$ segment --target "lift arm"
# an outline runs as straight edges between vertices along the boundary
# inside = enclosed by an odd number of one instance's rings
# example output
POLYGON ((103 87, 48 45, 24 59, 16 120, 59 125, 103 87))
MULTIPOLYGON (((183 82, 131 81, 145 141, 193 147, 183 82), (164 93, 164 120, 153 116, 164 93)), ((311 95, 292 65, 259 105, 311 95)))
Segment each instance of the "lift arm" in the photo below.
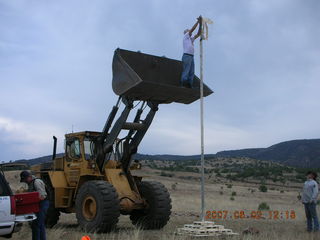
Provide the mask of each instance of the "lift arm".
POLYGON ((97 165, 102 173, 105 165, 109 159, 113 151, 113 147, 119 138, 120 132, 123 130, 129 130, 126 136, 122 140, 124 141, 123 146, 123 153, 120 159, 123 169, 127 172, 130 166, 131 162, 132 155, 136 153, 139 145, 146 133, 151 124, 154 117, 158 109, 158 104, 150 101, 146 102, 142 102, 141 107, 137 111, 136 115, 133 122, 127 122, 128 117, 130 113, 133 108, 134 101, 124 97, 120 97, 116 105, 115 105, 110 113, 105 125, 103 131, 98 139, 97 144, 97 165), (115 122, 111 128, 111 126, 119 109, 120 99, 124 103, 125 107, 121 114, 115 122), (148 105, 149 111, 145 118, 142 121, 141 116, 144 110, 148 105))

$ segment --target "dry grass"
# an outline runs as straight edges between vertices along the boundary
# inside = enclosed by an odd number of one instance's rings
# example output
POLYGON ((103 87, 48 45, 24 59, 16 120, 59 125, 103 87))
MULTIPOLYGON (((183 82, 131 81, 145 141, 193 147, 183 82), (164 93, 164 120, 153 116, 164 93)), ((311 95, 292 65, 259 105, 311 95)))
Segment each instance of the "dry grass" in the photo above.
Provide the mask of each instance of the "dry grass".
MULTIPOLYGON (((208 184, 206 187, 206 210, 226 210, 230 211, 239 210, 257 210, 258 206, 261 202, 267 202, 271 209, 280 211, 295 210, 297 218, 293 220, 276 220, 262 219, 258 220, 250 219, 224 219, 216 220, 216 222, 234 230, 236 232, 241 233, 246 227, 254 227, 260 230, 260 235, 246 235, 233 238, 236 239, 255 240, 253 239, 265 240, 320 239, 320 235, 310 234, 305 231, 305 218, 302 204, 296 199, 297 191, 294 189, 288 189, 283 194, 276 190, 263 193, 258 191, 258 186, 250 186, 255 192, 248 191, 248 186, 241 186, 241 184, 234 183, 231 189, 220 183, 218 184, 208 184), (235 200, 233 202, 230 198, 232 192, 236 192, 235 200), (219 191, 223 192, 222 196, 219 191)), ((125 239, 131 240, 146 239, 159 240, 190 239, 190 237, 178 236, 174 234, 177 228, 199 219, 196 215, 199 213, 200 205, 200 200, 199 183, 195 182, 172 178, 155 176, 145 180, 156 180, 165 184, 171 193, 173 209, 173 213, 170 221, 164 229, 155 231, 144 231, 134 228, 129 220, 128 216, 121 216, 117 229, 113 232, 109 234, 89 234, 92 239, 108 239, 112 240, 125 239), (176 182, 178 182, 176 191, 171 190, 171 185, 176 182)), ((79 230, 74 214, 62 214, 60 221, 53 229, 47 229, 47 235, 49 240, 58 239, 80 240, 82 236, 87 234, 79 230)), ((29 227, 26 224, 20 232, 15 234, 13 239, 31 239, 31 233, 29 227)), ((18 180, 15 176, 17 172, 13 172, 7 175, 9 180, 15 189, 19 188, 18 180)))

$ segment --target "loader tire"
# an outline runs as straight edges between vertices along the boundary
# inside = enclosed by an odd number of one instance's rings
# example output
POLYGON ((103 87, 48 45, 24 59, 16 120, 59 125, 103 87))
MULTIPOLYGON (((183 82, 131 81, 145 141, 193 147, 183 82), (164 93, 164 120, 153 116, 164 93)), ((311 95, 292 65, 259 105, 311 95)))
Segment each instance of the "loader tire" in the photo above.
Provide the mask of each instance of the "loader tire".
POLYGON ((95 232, 100 233, 105 232, 109 232, 114 229, 118 221, 120 214, 120 207, 119 202, 118 195, 115 189, 112 185, 105 181, 96 180, 94 181, 89 181, 85 183, 81 186, 76 198, 76 216, 79 224, 82 229, 88 232, 95 232))
POLYGON ((167 190, 164 185, 158 182, 153 182, 141 182, 138 186, 141 196, 146 200, 147 206, 145 209, 139 210, 135 210, 130 214, 130 218, 133 224, 143 229, 161 229, 166 225, 170 218, 171 212, 171 201, 170 196, 167 190))
POLYGON ((60 215, 60 211, 59 210, 55 208, 54 190, 48 177, 44 177, 43 180, 46 186, 46 189, 49 200, 49 207, 47 211, 45 222, 46 228, 51 228, 55 226, 58 223, 60 215))
POLYGON ((60 215, 60 212, 56 209, 55 209, 54 205, 55 204, 50 201, 50 203, 49 207, 47 211, 46 220, 45 222, 46 228, 52 228, 58 223, 60 215))

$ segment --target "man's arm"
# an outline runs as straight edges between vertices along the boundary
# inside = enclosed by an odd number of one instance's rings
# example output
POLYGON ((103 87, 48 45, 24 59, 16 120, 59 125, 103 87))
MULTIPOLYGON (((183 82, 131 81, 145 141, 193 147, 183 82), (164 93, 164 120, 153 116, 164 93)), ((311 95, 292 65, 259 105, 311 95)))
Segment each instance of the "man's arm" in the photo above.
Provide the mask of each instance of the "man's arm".
POLYGON ((46 198, 47 194, 46 189, 45 191, 45 186, 44 182, 40 179, 36 179, 34 183, 35 190, 38 192, 39 192, 40 198, 40 200, 44 200, 46 198))
POLYGON ((190 31, 189 29, 189 35, 191 36, 193 32, 196 28, 199 22, 199 17, 198 20, 193 26, 191 29, 190 31))
POLYGON ((318 185, 316 182, 315 185, 313 189, 312 197, 311 201, 315 203, 317 202, 318 192, 318 185))
POLYGON ((202 17, 200 16, 199 15, 198 20, 199 26, 197 34, 194 36, 194 40, 201 36, 202 26, 202 17))

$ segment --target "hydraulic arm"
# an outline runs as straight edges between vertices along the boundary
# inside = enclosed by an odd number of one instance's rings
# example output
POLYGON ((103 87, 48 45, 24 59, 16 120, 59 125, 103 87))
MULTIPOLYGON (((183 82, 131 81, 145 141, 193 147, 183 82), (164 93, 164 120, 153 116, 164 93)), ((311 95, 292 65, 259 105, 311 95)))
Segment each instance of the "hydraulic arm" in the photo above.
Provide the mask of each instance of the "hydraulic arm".
POLYGON ((131 111, 134 107, 134 101, 124 97, 119 97, 117 103, 111 111, 103 129, 102 133, 97 142, 97 163, 100 171, 103 171, 105 165, 110 158, 111 154, 119 154, 118 147, 122 141, 123 148, 119 157, 119 159, 125 172, 129 169, 131 162, 132 155, 136 153, 139 145, 151 124, 154 117, 158 109, 158 104, 152 101, 143 101, 137 111, 133 122, 127 122, 128 118, 131 111), (121 100, 125 106, 121 114, 115 122, 114 121, 118 111, 121 100), (119 136, 122 130, 129 130, 125 137, 119 139, 119 136), (143 112, 148 106, 149 111, 144 119, 141 119, 143 112))

